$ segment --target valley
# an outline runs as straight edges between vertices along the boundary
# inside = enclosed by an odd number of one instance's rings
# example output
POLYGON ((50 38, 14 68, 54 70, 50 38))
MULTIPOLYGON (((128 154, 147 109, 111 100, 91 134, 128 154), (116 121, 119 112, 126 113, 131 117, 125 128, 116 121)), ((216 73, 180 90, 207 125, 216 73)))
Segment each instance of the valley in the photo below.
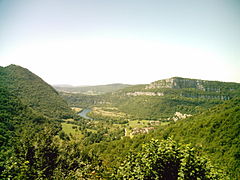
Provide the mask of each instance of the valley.
POLYGON ((149 84, 131 85, 115 84, 81 88, 75 87, 54 88, 27 69, 14 65, 0 68, 0 120, 1 131, 0 138, 1 147, 0 152, 0 179, 7 179, 13 176, 17 179, 50 179, 54 178, 69 179, 135 179, 140 175, 146 178, 157 177, 156 172, 170 173, 177 172, 173 176, 179 177, 179 171, 187 179, 196 179, 196 177, 208 179, 236 179, 240 177, 239 171, 240 165, 239 159, 240 149, 239 139, 240 129, 240 83, 201 80, 177 77, 155 81, 149 84), (170 169, 174 167, 182 167, 176 171, 170 169), (164 164, 166 160, 171 166, 164 164), (166 169, 160 169, 159 164, 166 169), (157 171, 152 171, 153 166, 157 171), (134 172, 128 170, 134 168, 134 172), (149 167, 144 165, 148 163, 149 167))
POLYGON ((0 180, 240 180, 240 0, 205 0, 201 1, 159 0, 152 1, 142 0, 90 0, 0 0, 0 180))

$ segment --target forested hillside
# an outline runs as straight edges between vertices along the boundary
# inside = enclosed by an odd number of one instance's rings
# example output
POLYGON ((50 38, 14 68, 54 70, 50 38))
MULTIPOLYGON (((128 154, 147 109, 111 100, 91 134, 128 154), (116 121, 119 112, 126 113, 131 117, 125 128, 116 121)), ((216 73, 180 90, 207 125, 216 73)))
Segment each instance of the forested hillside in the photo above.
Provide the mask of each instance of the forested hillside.
POLYGON ((240 94, 240 84, 236 83, 232 83, 212 81, 206 81, 193 79, 179 78, 175 77, 169 79, 157 81, 150 84, 146 85, 141 88, 131 88, 125 89, 114 94, 111 103, 117 107, 124 112, 138 117, 154 119, 156 120, 170 118, 168 117, 173 117, 176 112, 179 112, 183 114, 194 114, 220 103, 224 101, 234 97, 240 94))
POLYGON ((213 161, 223 167, 227 168, 228 172, 236 177, 240 177, 240 144, 239 140, 240 136, 240 98, 235 98, 222 104, 212 108, 204 112, 192 117, 188 118, 184 120, 180 120, 175 124, 165 129, 164 130, 163 137, 171 136, 175 139, 184 143, 191 143, 195 145, 199 148, 204 152, 206 152, 213 161))
POLYGON ((43 114, 49 117, 65 117, 72 116, 72 113, 66 102, 58 95, 57 91, 45 82, 40 78, 28 70, 19 66, 13 65, 5 67, 0 67, 1 76, 2 82, 9 90, 13 94, 17 96, 21 100, 23 104, 25 104, 38 112, 43 114))
POLYGON ((148 134, 144 134, 130 138, 126 138, 108 143, 93 144, 89 148, 94 150, 103 160, 107 164, 120 166, 122 158, 130 151, 136 152, 137 151, 141 151, 142 144, 149 142, 152 138, 157 139, 166 139, 171 137, 178 142, 186 144, 191 144, 203 154, 204 154, 218 167, 228 173, 228 175, 234 179, 238 179, 240 176, 240 160, 239 156, 240 152, 240 145, 239 141, 240 133, 240 99, 236 98, 225 102, 224 104, 218 105, 197 115, 177 121, 176 123, 172 123, 167 126, 160 127, 154 131, 148 134))
MULTIPOLYGON (((83 153, 79 142, 72 140, 64 140, 65 134, 61 130, 61 124, 57 121, 48 118, 39 112, 45 111, 45 106, 39 106, 36 111, 27 104, 22 103, 22 99, 15 95, 13 89, 6 82, 4 78, 7 77, 4 70, 3 72, 1 68, 0 75, 0 179, 6 180, 11 179, 70 179, 74 178, 79 179, 86 179, 92 175, 90 173, 97 170, 99 166, 99 161, 83 153)), ((56 117, 60 114, 54 114, 49 117, 56 117)), ((47 99, 44 99, 45 103, 47 104, 47 99)), ((23 88, 25 91, 28 86, 23 88)), ((32 92, 31 88, 28 92, 32 92)))

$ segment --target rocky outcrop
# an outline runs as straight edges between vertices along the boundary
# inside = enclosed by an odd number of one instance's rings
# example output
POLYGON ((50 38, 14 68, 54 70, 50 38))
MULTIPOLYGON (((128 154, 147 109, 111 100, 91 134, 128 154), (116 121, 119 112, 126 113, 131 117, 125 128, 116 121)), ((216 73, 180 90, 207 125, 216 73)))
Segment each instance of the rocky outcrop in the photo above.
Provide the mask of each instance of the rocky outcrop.
POLYGON ((178 89, 180 90, 178 95, 183 96, 181 97, 198 98, 207 99, 224 100, 228 100, 237 95, 239 95, 240 91, 240 83, 225 82, 215 81, 210 81, 195 79, 191 79, 178 77, 174 77, 172 78, 156 81, 146 86, 145 85, 145 90, 160 89, 164 92, 165 95, 169 94, 168 93, 167 89, 178 89))
POLYGON ((146 127, 144 128, 134 128, 132 132, 131 131, 130 135, 142 134, 146 134, 150 132, 149 131, 156 129, 153 127, 146 127))
POLYGON ((205 89, 203 85, 205 81, 203 80, 188 79, 176 77, 171 78, 158 81, 156 81, 147 86, 146 87, 145 89, 165 88, 171 88, 175 89, 186 88, 194 88, 202 90, 206 90, 205 89))
POLYGON ((172 120, 176 121, 175 122, 180 119, 184 119, 193 115, 189 114, 183 114, 179 112, 175 112, 174 116, 173 116, 172 120))
POLYGON ((172 77, 172 78, 156 81, 146 86, 145 89, 167 88, 178 89, 188 88, 200 90, 208 92, 220 92, 224 90, 233 91, 239 88, 240 88, 240 84, 238 83, 233 83, 214 81, 209 81, 196 79, 192 79, 177 77, 172 77), (226 88, 226 83, 228 87, 226 88))

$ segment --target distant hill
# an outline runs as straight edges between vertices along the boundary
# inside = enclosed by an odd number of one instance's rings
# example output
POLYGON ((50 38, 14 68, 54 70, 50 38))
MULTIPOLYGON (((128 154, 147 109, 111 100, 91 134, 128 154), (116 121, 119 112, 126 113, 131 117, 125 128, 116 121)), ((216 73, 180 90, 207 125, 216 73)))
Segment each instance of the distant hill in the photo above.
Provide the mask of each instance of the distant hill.
MULTIPOLYGON (((200 90, 205 92, 224 93, 230 92, 239 89, 240 84, 238 83, 231 82, 211 81, 207 80, 193 79, 177 77, 172 77, 172 78, 160 80, 154 82, 146 86, 145 89, 159 89, 163 88, 180 89, 191 89, 200 90)), ((228 99, 228 97, 223 95, 222 97, 208 97, 211 98, 228 99)))
POLYGON ((240 83, 213 81, 176 77, 157 81, 150 84, 130 86, 112 93, 108 93, 101 96, 91 96, 85 97, 84 95, 62 94, 65 99, 72 105, 81 107, 85 107, 87 103, 90 106, 112 106, 116 107, 120 110, 139 119, 164 120, 168 120, 172 118, 177 111, 183 114, 194 114, 198 113, 232 98, 240 96, 240 83), (86 99, 91 99, 92 105, 89 100, 86 104, 86 99))
POLYGON ((173 77, 173 78, 156 81, 148 85, 134 86, 115 92, 108 101, 110 101, 113 106, 117 106, 121 110, 132 115, 143 118, 158 119, 165 119, 173 116, 176 112, 180 112, 183 114, 194 114, 201 111, 213 106, 221 103, 234 97, 240 96, 240 84, 238 83, 224 82, 182 78, 178 77, 173 77))
POLYGON ((124 84, 117 83, 115 84, 100 85, 94 86, 79 86, 61 85, 54 85, 53 87, 58 91, 72 93, 79 93, 89 95, 98 95, 107 93, 112 92, 119 91, 117 90, 123 89, 132 85, 124 84))
POLYGON ((0 67, 1 77, 1 83, 4 84, 4 87, 9 89, 10 92, 15 95, 21 100, 23 104, 27 105, 31 108, 40 113, 48 117, 54 118, 59 117, 67 117, 72 115, 72 112, 65 101, 60 97, 57 91, 39 77, 28 70, 22 67, 15 65, 11 65, 6 67, 0 67))

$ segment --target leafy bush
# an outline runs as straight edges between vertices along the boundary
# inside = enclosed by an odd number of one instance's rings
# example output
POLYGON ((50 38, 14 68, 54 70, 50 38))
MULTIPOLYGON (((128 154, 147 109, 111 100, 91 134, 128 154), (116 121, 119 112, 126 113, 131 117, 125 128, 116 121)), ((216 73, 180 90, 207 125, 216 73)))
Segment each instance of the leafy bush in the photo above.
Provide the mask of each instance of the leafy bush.
POLYGON ((198 154, 196 150, 188 145, 182 145, 177 143, 170 138, 162 141, 155 140, 151 140, 150 143, 144 145, 143 150, 137 153, 130 153, 126 159, 120 167, 115 176, 116 179, 135 179, 146 180, 155 179, 169 180, 182 179, 186 180, 203 179, 221 179, 223 176, 213 167, 208 159, 198 154))

